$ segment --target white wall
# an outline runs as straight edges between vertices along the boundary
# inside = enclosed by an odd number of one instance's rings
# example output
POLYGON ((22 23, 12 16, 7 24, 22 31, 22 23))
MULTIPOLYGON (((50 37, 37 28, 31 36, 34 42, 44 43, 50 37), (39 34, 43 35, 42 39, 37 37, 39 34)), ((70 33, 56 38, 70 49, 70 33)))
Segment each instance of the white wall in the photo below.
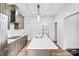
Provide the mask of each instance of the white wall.
POLYGON ((36 33, 36 17, 34 16, 27 16, 29 17, 25 17, 25 25, 24 23, 25 27, 25 31, 28 35, 28 39, 30 40, 33 36, 33 33, 36 33))
MULTIPOLYGON (((43 26, 47 26, 48 27, 49 37, 50 39, 54 41, 55 37, 54 34, 55 36, 54 32, 54 28, 55 28, 53 24, 52 23, 54 19, 52 18, 54 17, 50 17, 44 16, 45 17, 41 17, 41 23, 43 26)), ((45 29, 45 31, 46 31, 46 30, 45 29)))
POLYGON ((24 30, 22 29, 20 30, 8 30, 8 38, 14 36, 22 36, 26 34, 24 30))
MULTIPOLYGON (((57 28, 58 34, 57 32, 58 36, 57 34, 58 42, 57 41, 58 45, 64 49, 71 48, 79 48, 78 44, 79 45, 78 43, 75 43, 75 42, 79 42, 78 38, 77 38, 73 40, 74 39, 69 39, 70 37, 69 36, 71 35, 67 36, 66 35, 65 29, 66 29, 65 23, 64 19, 65 20, 64 18, 74 13, 79 12, 79 4, 75 3, 77 4, 73 3, 75 4, 70 4, 61 10, 59 14, 56 15, 55 20, 57 21, 58 25, 58 30, 57 28), (73 43, 73 41, 74 42, 74 46, 73 43), (70 42, 70 43, 69 44, 69 42, 70 42)), ((78 32, 74 32, 72 33, 76 33, 78 32)), ((76 18, 75 17, 75 19, 76 19, 76 18)), ((76 30, 76 29, 75 28, 75 30, 76 30)))
POLYGON ((64 23, 65 29, 65 33, 64 46, 67 48, 76 48, 74 49, 79 48, 79 14, 76 14, 72 16, 66 19, 65 19, 64 23))

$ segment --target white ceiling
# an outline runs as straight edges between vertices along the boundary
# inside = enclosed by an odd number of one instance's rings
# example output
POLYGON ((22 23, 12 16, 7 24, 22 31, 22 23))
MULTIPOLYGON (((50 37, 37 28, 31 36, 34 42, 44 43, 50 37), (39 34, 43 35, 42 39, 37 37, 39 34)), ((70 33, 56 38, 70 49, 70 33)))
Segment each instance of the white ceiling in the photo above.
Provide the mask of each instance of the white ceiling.
MULTIPOLYGON (((42 3, 38 4, 40 5, 40 10, 39 11, 40 15, 45 16, 53 16, 57 14, 61 9, 62 11, 62 7, 63 8, 65 4, 63 3, 42 3)), ((37 3, 19 3, 17 4, 16 4, 19 8, 21 14, 25 16, 31 16, 35 14, 36 15, 38 11, 37 7, 37 3)))

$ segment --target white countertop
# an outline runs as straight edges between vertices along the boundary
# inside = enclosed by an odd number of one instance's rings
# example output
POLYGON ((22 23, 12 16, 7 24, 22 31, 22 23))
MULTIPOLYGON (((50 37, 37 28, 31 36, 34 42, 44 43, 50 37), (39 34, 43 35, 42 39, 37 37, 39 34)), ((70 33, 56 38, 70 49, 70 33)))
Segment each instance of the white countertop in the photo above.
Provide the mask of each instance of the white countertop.
POLYGON ((26 36, 26 34, 24 35, 19 37, 15 39, 8 39, 8 44, 9 44, 23 37, 24 36, 26 36))
POLYGON ((8 44, 9 44, 17 40, 18 39, 8 39, 8 44))
POLYGON ((25 49, 58 49, 58 47, 45 35, 44 34, 43 38, 36 38, 34 37, 31 41, 27 48, 25 49))

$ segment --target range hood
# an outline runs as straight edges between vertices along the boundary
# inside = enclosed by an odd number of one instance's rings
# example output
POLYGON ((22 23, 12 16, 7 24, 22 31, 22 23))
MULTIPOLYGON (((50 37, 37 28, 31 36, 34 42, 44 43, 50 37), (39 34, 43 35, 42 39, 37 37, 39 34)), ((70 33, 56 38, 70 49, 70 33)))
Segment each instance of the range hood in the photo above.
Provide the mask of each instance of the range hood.
POLYGON ((19 8, 15 5, 10 5, 11 14, 11 18, 10 22, 13 23, 15 23, 16 17, 18 14, 19 16, 19 8))

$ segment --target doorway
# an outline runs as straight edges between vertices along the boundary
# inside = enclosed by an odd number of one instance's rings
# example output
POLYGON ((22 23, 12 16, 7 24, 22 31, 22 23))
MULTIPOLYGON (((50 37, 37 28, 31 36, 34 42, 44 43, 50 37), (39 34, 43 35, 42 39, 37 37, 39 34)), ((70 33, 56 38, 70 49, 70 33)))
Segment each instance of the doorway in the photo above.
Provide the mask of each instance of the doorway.
POLYGON ((55 24, 55 41, 57 44, 57 21, 55 24))

